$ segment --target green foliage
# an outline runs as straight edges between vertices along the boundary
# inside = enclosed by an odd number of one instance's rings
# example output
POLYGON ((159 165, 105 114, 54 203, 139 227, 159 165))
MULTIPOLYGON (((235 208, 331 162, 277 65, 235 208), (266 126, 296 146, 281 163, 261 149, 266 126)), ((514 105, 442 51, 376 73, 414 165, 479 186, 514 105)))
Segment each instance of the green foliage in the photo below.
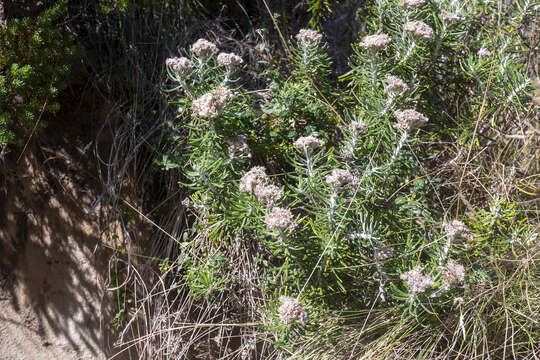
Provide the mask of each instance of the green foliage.
POLYGON ((306 2, 309 7, 307 12, 311 13, 311 18, 308 24, 312 27, 318 27, 328 14, 332 12, 331 5, 339 2, 335 0, 307 0, 306 2))
POLYGON ((199 262, 191 264, 186 275, 186 280, 192 296, 196 299, 208 298, 226 290, 230 279, 226 276, 227 270, 229 272, 228 259, 218 252, 210 255, 201 263, 199 262))
MULTIPOLYGON (((59 92, 66 87, 66 78, 71 64, 78 51, 73 37, 61 29, 57 24, 66 12, 66 1, 60 1, 34 18, 12 19, 6 29, 0 29, 0 145, 15 140, 15 134, 19 134, 36 126, 44 113, 56 113, 60 107, 58 100, 59 92)), ((43 127, 45 122, 41 121, 39 126, 43 127)))
POLYGON ((294 65, 291 77, 283 78, 277 71, 269 72, 271 82, 266 96, 270 99, 262 105, 263 114, 259 119, 259 130, 255 132, 258 143, 257 150, 262 151, 262 155, 271 154, 283 163, 284 158, 292 154, 292 142, 302 135, 317 135, 324 139, 331 139, 335 134, 335 127, 338 121, 327 103, 335 101, 335 95, 330 92, 331 87, 329 78, 331 61, 326 52, 327 48, 325 43, 316 42, 305 46, 301 45, 292 49, 294 56, 294 65))

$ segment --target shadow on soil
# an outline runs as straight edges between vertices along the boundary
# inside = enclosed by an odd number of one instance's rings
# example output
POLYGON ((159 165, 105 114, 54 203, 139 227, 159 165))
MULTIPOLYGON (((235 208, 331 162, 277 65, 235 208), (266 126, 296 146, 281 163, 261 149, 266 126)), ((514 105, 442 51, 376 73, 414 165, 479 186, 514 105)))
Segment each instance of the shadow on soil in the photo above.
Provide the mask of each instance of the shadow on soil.
POLYGON ((63 348, 75 358, 87 358, 98 359, 108 355, 114 339, 109 323, 114 314, 110 299, 114 295, 104 290, 103 284, 108 272, 108 262, 111 252, 101 241, 103 214, 100 206, 93 211, 91 216, 85 217, 101 191, 92 152, 92 141, 95 137, 95 123, 90 119, 79 119, 84 110, 78 109, 72 113, 65 113, 50 122, 49 126, 40 136, 40 143, 28 147, 20 158, 21 148, 15 149, 7 156, 0 168, 0 308, 6 309, 0 316, 0 322, 10 322, 24 328, 38 336, 43 347, 56 346, 63 348))

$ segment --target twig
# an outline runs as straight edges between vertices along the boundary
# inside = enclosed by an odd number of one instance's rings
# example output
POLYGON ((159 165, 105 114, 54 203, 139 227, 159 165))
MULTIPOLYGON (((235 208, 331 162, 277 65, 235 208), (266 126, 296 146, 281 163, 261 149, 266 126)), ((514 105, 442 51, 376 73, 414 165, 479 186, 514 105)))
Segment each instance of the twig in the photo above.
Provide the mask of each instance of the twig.
POLYGON ((48 102, 48 99, 46 99, 42 109, 38 118, 26 143, 18 158, 16 162, 18 163, 23 154, 27 147, 30 141, 30 140, 34 133, 44 112, 46 106, 48 102))

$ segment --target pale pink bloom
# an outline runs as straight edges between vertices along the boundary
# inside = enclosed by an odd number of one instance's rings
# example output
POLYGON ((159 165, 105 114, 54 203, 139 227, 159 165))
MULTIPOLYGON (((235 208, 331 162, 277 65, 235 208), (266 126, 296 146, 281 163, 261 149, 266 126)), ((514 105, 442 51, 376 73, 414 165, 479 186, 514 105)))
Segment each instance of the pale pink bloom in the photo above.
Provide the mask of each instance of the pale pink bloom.
POLYGON ((325 179, 327 183, 328 184, 335 188, 341 187, 352 183, 353 179, 353 175, 347 170, 339 169, 335 169, 330 172, 332 173, 327 175, 325 179))
POLYGON ((258 200, 261 205, 267 208, 272 207, 283 195, 283 191, 278 187, 274 185, 270 185, 260 184, 255 187, 254 193, 258 200))
POLYGON ((443 21, 447 22, 448 23, 452 23, 457 21, 461 18, 457 15, 453 13, 449 12, 445 10, 441 10, 440 15, 443 21))
POLYGON ((192 46, 192 50, 197 56, 202 57, 206 57, 214 55, 218 52, 218 50, 217 46, 213 43, 205 39, 198 39, 192 46))
POLYGON ((243 59, 239 56, 233 53, 225 53, 221 52, 217 57, 217 61, 219 65, 229 67, 235 66, 239 65, 243 63, 243 59))
POLYGON ((398 123, 393 126, 399 129, 408 129, 413 130, 420 127, 428 122, 428 118, 422 114, 413 109, 407 109, 405 110, 398 110, 394 111, 394 116, 398 119, 398 123))
POLYGON ((371 35, 363 37, 359 45, 363 48, 369 50, 375 51, 382 50, 386 49, 391 42, 392 41, 391 37, 386 34, 379 34, 377 35, 371 35))
POLYGON ((421 293, 434 286, 434 282, 429 275, 423 275, 423 267, 419 266, 415 266, 413 269, 400 275, 400 279, 406 281, 408 285, 411 292, 415 294, 421 293))
POLYGON ((227 103, 233 96, 232 91, 222 85, 220 85, 210 92, 203 95, 197 99, 192 102, 192 111, 197 115, 203 118, 214 118, 218 116, 225 107, 227 103))
POLYGON ((388 93, 395 94, 403 93, 409 89, 409 87, 404 81, 397 77, 390 74, 386 74, 385 76, 387 84, 386 83, 385 89, 388 93))
POLYGON ((305 308, 305 304, 301 303, 297 299, 285 296, 282 296, 279 298, 281 305, 278 310, 279 317, 284 324, 289 327, 296 321, 302 326, 305 326, 308 316, 307 312, 305 308))
POLYGON ((491 52, 487 49, 485 48, 481 48, 478 52, 478 56, 481 57, 489 57, 491 56, 491 52))
POLYGON ((443 227, 445 231, 447 236, 452 240, 472 240, 472 235, 470 232, 468 227, 462 222, 458 220, 452 220, 451 222, 443 224, 443 227))
POLYGON ((360 121, 352 121, 348 126, 350 130, 360 133, 363 133, 367 128, 366 124, 360 121))
POLYGON ((455 284, 460 284, 464 282, 465 270, 464 266, 450 259, 447 264, 443 267, 438 268, 442 271, 442 278, 443 282, 450 285, 455 284))
POLYGON ((292 214, 290 210, 278 207, 274 207, 265 217, 265 223, 269 229, 275 229, 281 231, 289 230, 292 231, 296 228, 296 223, 292 214))
POLYGON ((399 0, 398 5, 398 7, 404 8, 409 7, 417 7, 421 6, 427 2, 427 0, 399 0))
POLYGON ((325 143, 321 140, 316 137, 312 136, 309 136, 305 137, 301 137, 296 140, 293 144, 293 148, 294 147, 299 150, 313 150, 318 149, 323 147, 325 143))
POLYGON ((178 73, 186 70, 192 67, 193 66, 192 61, 185 57, 173 57, 175 58, 170 58, 166 59, 166 63, 171 69, 173 71, 178 73))
POLYGON ((312 43, 320 41, 322 38, 322 34, 314 30, 306 29, 301 29, 295 37, 301 43, 306 46, 311 44, 312 43))
POLYGON ((261 166, 256 166, 249 171, 241 178, 239 187, 240 191, 247 192, 253 194, 257 186, 265 184, 268 180, 268 177, 265 171, 265 168, 261 166))
POLYGON ((421 21, 411 21, 407 23, 406 22, 405 29, 408 31, 412 33, 412 34, 415 38, 419 38, 427 40, 433 40, 434 38, 434 34, 433 30, 430 26, 425 23, 421 21))

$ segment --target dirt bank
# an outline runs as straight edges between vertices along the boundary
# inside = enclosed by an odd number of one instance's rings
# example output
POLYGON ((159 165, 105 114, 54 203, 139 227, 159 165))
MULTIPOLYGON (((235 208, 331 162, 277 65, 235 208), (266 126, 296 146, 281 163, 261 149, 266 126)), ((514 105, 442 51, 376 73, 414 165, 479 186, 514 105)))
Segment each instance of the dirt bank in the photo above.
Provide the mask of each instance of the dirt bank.
POLYGON ((105 243, 102 234, 103 210, 99 205, 90 217, 86 216, 101 190, 87 145, 92 136, 92 130, 79 125, 59 124, 50 127, 43 136, 53 139, 58 126, 74 126, 74 131, 64 132, 71 137, 33 145, 27 148, 19 159, 22 149, 14 149, 1 164, 0 181, 0 359, 102 359, 107 356, 114 340, 109 324, 115 309, 108 305, 113 294, 104 290, 108 269, 107 261, 115 244, 105 243))

